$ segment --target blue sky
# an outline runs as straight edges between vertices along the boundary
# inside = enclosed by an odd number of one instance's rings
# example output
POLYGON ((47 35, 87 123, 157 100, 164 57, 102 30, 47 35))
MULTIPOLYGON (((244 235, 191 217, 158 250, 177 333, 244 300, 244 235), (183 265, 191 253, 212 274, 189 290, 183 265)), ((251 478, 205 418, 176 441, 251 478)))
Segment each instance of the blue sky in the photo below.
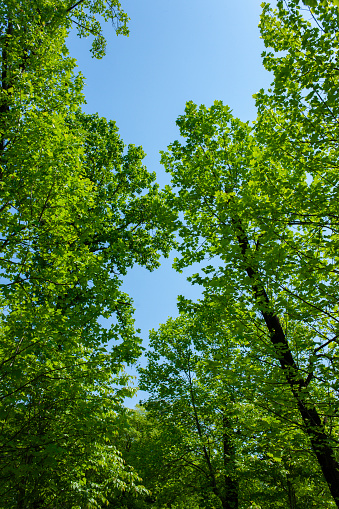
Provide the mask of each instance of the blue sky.
MULTIPOLYGON (((234 115, 244 121, 256 118, 255 104, 252 95, 261 88, 267 88, 272 79, 262 66, 261 54, 264 49, 258 29, 261 1, 257 0, 175 0, 122 0, 123 7, 131 19, 129 37, 116 36, 110 24, 105 25, 105 35, 108 41, 106 57, 101 60, 91 59, 89 39, 77 39, 72 33, 68 44, 71 55, 77 59, 79 69, 86 77, 85 95, 87 103, 84 108, 87 113, 98 112, 101 116, 115 120, 125 144, 142 145, 146 155, 145 163, 150 171, 155 171, 161 187, 170 181, 159 162, 159 151, 164 149, 179 136, 174 120, 183 113, 186 101, 191 100, 199 104, 211 105, 217 98, 230 106, 234 115)), ((160 269, 151 273, 139 267, 132 270, 125 280, 123 289, 134 298, 136 327, 141 329, 145 347, 149 329, 156 328, 170 316, 177 316, 176 302, 178 294, 194 299, 200 298, 200 290, 186 282, 185 277, 197 269, 190 270, 185 274, 177 274, 171 267, 171 260, 164 260, 160 269)), ((125 403, 131 407, 144 395, 140 394, 130 402, 125 403)))

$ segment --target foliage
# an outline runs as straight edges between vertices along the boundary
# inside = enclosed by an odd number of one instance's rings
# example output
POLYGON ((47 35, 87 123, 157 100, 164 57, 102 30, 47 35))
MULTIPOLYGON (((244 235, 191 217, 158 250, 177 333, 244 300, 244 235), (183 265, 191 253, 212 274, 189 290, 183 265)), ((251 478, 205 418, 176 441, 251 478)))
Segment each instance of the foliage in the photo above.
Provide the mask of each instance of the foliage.
POLYGON ((312 8, 317 7, 318 3, 319 4, 326 7, 331 5, 332 4, 339 6, 339 1, 337 0, 302 0, 305 5, 312 8))
POLYGON ((111 443, 115 433, 117 414, 121 414, 123 397, 132 393, 123 367, 140 356, 140 340, 134 331, 132 299, 120 290, 122 278, 136 262, 151 270, 158 266, 160 253, 168 254, 173 240, 158 228, 159 218, 166 212, 154 176, 142 164, 143 152, 140 147, 124 146, 114 122, 81 113, 82 77, 74 74, 75 61, 69 58, 64 43, 69 21, 67 12, 80 16, 86 7, 93 14, 101 12, 105 18, 104 2, 82 2, 65 12, 65 2, 37 2, 35 11, 30 3, 2 2, 1 7, 1 138, 0 156, 1 174, 1 212, 0 223, 2 256, 0 261, 1 279, 0 367, 1 379, 0 496, 2 507, 35 508, 54 505, 72 507, 93 507, 105 504, 110 493, 124 490, 143 491, 136 474, 125 465, 120 454, 111 443), (104 326, 104 320, 113 317, 111 327, 104 326))
MULTIPOLYGON (((187 507, 193 509, 219 507, 219 501, 212 492, 206 478, 199 469, 200 458, 193 451, 189 451, 181 442, 183 428, 178 429, 175 425, 170 426, 153 410, 146 411, 141 407, 137 407, 136 410, 130 410, 127 416, 128 427, 125 426, 116 438, 116 444, 128 464, 133 466, 142 478, 142 482, 149 492, 147 496, 136 498, 127 493, 121 494, 112 504, 113 508, 127 507, 135 509, 146 509, 151 506, 160 509, 187 507)), ((176 423, 180 422, 175 418, 176 423)))
POLYGON ((318 6, 316 23, 305 20, 299 11, 299 1, 289 1, 286 10, 280 1, 276 12, 264 4, 261 29, 265 44, 277 53, 264 53, 264 63, 267 69, 274 72, 275 80, 268 93, 261 91, 256 97, 259 115, 254 132, 248 125, 232 117, 230 110, 218 101, 209 109, 188 103, 184 114, 177 122, 185 143, 174 142, 162 159, 167 170, 171 172, 175 194, 168 193, 168 201, 174 209, 184 214, 184 221, 179 222, 181 259, 177 261, 177 269, 214 256, 216 263, 203 268, 203 273, 195 275, 191 280, 204 286, 206 301, 217 308, 235 334, 239 330, 238 323, 246 323, 248 334, 243 339, 248 346, 275 361, 275 371, 281 370, 303 422, 302 426, 308 436, 333 496, 339 505, 339 469, 336 457, 338 416, 337 377, 338 344, 337 337, 337 273, 335 269, 337 253, 336 205, 337 201, 337 168, 336 117, 337 70, 335 64, 337 53, 337 10, 318 6), (260 342, 255 339, 260 330, 260 342))
MULTIPOLYGON (((246 347, 227 329, 227 321, 221 321, 205 301, 191 305, 192 314, 186 315, 182 313, 175 319, 170 319, 157 330, 151 332, 147 367, 141 370, 141 387, 151 393, 145 404, 150 425, 154 421, 163 438, 163 444, 173 443, 166 453, 167 461, 166 474, 173 484, 171 492, 166 493, 166 482, 161 482, 162 489, 168 499, 175 493, 174 488, 180 479, 185 479, 185 483, 178 492, 184 494, 193 486, 193 493, 202 496, 199 507, 215 506, 249 508, 252 502, 263 508, 279 507, 304 508, 306 502, 311 507, 334 507, 326 487, 322 482, 320 470, 316 468, 314 456, 304 435, 300 429, 300 419, 295 411, 285 411, 283 417, 279 412, 283 400, 285 410, 290 398, 286 390, 284 395, 272 386, 271 364, 246 347), (171 472, 171 457, 179 469, 180 475, 175 471, 171 472), (209 491, 211 496, 209 504, 204 497, 209 491)), ((278 371, 273 382, 281 387, 284 382, 278 371)), ((127 460, 135 466, 132 456, 127 460)))
POLYGON ((260 26, 265 45, 264 66, 275 75, 272 88, 256 94, 258 117, 254 127, 235 119, 228 108, 218 101, 210 108, 189 103, 177 123, 184 142, 175 141, 161 157, 174 186, 161 193, 143 164, 142 148, 123 145, 114 122, 81 112, 83 76, 74 74, 75 62, 68 55, 64 38, 75 23, 80 37, 94 36, 91 53, 101 59, 106 49, 99 19, 113 22, 117 32, 128 36, 127 17, 117 0, 101 0, 13 2, 9 0, 0 4, 1 23, 0 156, 1 306, 0 339, 1 505, 7 508, 71 507, 200 508, 339 507, 338 422, 338 249, 337 207, 338 197, 338 9, 330 2, 304 1, 311 9, 302 9, 299 0, 278 1, 276 11, 264 3, 260 26), (136 262, 152 271, 173 246, 174 224, 181 236, 177 271, 195 262, 207 262, 191 281, 204 287, 204 300, 195 304, 180 297, 180 316, 152 332, 147 368, 142 371, 141 385, 151 393, 144 410, 123 413, 121 400, 132 392, 123 368, 140 356, 140 340, 134 331, 132 300, 120 290, 123 277, 136 262), (107 329, 104 320, 113 318, 113 324, 107 329))
MULTIPOLYGON (((338 378, 337 253, 338 151, 337 147, 338 37, 338 10, 326 2, 320 2, 310 11, 301 10, 299 0, 278 1, 276 11, 264 3, 260 27, 265 46, 274 51, 264 52, 264 67, 274 73, 274 82, 268 92, 260 91, 256 96, 258 118, 253 128, 232 116, 230 109, 217 100, 211 108, 187 103, 185 113, 177 122, 183 142, 175 141, 161 159, 172 178, 173 191, 168 188, 168 204, 179 213, 178 228, 181 239, 176 267, 179 271, 195 262, 206 262, 200 272, 191 278, 192 282, 203 286, 205 316, 212 312, 238 340, 249 363, 255 358, 270 366, 264 373, 252 364, 248 376, 258 379, 261 389, 255 400, 257 406, 265 404, 268 411, 277 415, 280 422, 280 432, 284 434, 284 419, 295 421, 311 446, 337 507, 339 503, 338 428, 338 378), (305 13, 310 12, 310 19, 305 19, 305 13)), ((180 309, 185 313, 197 307, 181 298, 180 309)), ((288 502, 295 506, 295 493, 288 502)))
POLYGON ((181 258, 176 265, 178 269, 212 256, 217 258, 219 265, 207 265, 201 274, 193 276, 193 281, 203 285, 207 303, 218 308, 221 316, 228 321, 228 327, 237 334, 239 323, 245 322, 250 329, 242 341, 277 362, 274 369, 282 370, 303 420, 304 429, 308 433, 319 462, 323 453, 327 458, 323 470, 331 489, 336 492, 334 481, 339 472, 334 458, 336 443, 337 408, 336 389, 336 344, 331 334, 335 329, 336 303, 330 308, 328 299, 323 313, 319 305, 319 297, 313 289, 315 283, 325 290, 327 281, 332 275, 329 270, 322 271, 324 256, 321 244, 317 240, 317 251, 312 251, 313 238, 309 233, 307 223, 304 230, 295 228, 296 212, 291 225, 291 218, 286 210, 289 196, 279 183, 292 178, 296 189, 306 190, 308 186, 305 171, 293 175, 270 161, 268 153, 263 150, 252 135, 250 126, 232 117, 230 110, 218 101, 209 109, 188 103, 185 114, 177 121, 186 144, 175 142, 162 158, 167 170, 172 172, 172 183, 178 190, 176 194, 168 193, 168 200, 173 208, 184 213, 184 220, 179 227, 182 242, 180 248, 181 258), (314 262, 312 273, 305 271, 304 257, 299 256, 300 251, 306 253, 314 262), (277 202, 272 202, 269 190, 270 184, 279 189, 277 202), (324 363, 323 351, 330 343, 334 347, 324 363), (260 331, 260 344, 256 339, 256 331, 260 331))
MULTIPOLYGON (((99 19, 101 18, 105 23, 110 21, 115 29, 117 35, 121 34, 127 36, 129 35, 128 23, 129 19, 127 15, 122 8, 119 0, 80 0, 69 3, 69 1, 59 0, 59 5, 55 5, 55 1, 51 2, 55 12, 65 20, 68 29, 75 24, 77 28, 77 33, 79 37, 83 37, 94 36, 91 49, 92 57, 101 58, 105 55, 106 46, 106 42, 99 19)), ((49 23, 54 23, 54 16, 51 16, 49 23)))
MULTIPOLYGON (((214 378, 203 376, 203 365, 196 350, 203 341, 203 331, 191 324, 189 319, 183 316, 174 321, 170 319, 157 332, 153 331, 150 337, 150 345, 152 349, 147 355, 149 364, 146 369, 141 370, 140 386, 151 394, 145 406, 164 424, 169 436, 177 436, 176 456, 181 467, 195 477, 196 483, 192 479, 187 484, 191 486, 197 484, 195 492, 209 496, 211 503, 225 507, 237 507, 237 483, 234 463, 232 421, 233 411, 227 394, 218 391, 218 381, 214 378)), ((179 492, 185 491, 184 485, 179 492)))
MULTIPOLYGON (((52 37, 61 32, 68 31, 75 25, 77 30, 77 34, 80 38, 92 36, 93 40, 91 50, 92 56, 100 59, 105 55, 106 41, 103 35, 101 23, 111 22, 117 35, 129 35, 128 23, 129 19, 118 0, 35 0, 28 2, 24 0, 17 1, 7 0, 1 2, 0 8, 2 27, 2 40, 5 36, 5 32, 13 38, 16 43, 17 57, 19 54, 24 65, 29 63, 40 54, 40 48, 52 37), (19 40, 24 43, 21 47, 17 44, 19 40)), ((13 47, 9 53, 13 54, 13 47)))

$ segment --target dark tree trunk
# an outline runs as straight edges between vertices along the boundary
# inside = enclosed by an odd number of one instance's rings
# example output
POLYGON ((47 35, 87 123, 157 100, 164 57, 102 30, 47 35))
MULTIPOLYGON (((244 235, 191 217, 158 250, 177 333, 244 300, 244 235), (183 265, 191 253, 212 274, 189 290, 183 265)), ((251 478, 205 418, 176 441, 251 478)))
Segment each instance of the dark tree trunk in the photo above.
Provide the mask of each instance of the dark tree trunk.
POLYGON ((223 458, 225 474, 224 477, 224 494, 221 499, 223 509, 238 509, 238 495, 239 485, 238 480, 235 475, 235 452, 232 440, 233 431, 229 420, 225 414, 223 416, 223 458))
POLYGON ((197 410, 195 403, 195 397, 192 384, 191 376, 189 374, 190 389, 191 397, 191 401, 193 409, 194 414, 194 418, 198 435, 202 443, 202 449, 205 461, 207 466, 209 477, 210 484, 212 489, 213 493, 220 498, 215 477, 214 469, 213 468, 208 451, 204 443, 203 434, 200 424, 199 418, 197 410))
POLYGON ((18 491, 18 498, 17 509, 25 509, 25 489, 21 487, 18 491))
POLYGON ((293 485, 289 479, 287 479, 288 500, 289 502, 289 509, 296 509, 296 494, 293 485))
POLYGON ((295 362, 286 337, 278 316, 270 311, 270 301, 260 278, 258 271, 249 264, 247 257, 250 252, 250 244, 239 220, 232 219, 233 224, 235 228, 235 233, 240 247, 244 262, 247 263, 246 271, 251 281, 254 297, 262 314, 269 333, 271 342, 274 348, 285 376, 297 405, 304 425, 304 428, 310 440, 314 452, 317 458, 325 479, 338 508, 339 508, 339 465, 335 458, 334 450, 330 444, 330 440, 326 433, 315 405, 307 398, 307 381, 304 380, 295 362))

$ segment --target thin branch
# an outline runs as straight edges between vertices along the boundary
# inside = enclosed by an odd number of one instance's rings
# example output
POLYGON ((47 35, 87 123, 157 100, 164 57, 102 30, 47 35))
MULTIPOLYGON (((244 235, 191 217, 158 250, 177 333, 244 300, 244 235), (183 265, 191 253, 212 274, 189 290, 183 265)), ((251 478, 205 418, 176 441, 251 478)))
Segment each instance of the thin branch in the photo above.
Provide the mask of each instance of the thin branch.
POLYGON ((85 0, 80 0, 73 5, 67 9, 66 8, 66 12, 69 12, 75 8, 83 2, 85 0))

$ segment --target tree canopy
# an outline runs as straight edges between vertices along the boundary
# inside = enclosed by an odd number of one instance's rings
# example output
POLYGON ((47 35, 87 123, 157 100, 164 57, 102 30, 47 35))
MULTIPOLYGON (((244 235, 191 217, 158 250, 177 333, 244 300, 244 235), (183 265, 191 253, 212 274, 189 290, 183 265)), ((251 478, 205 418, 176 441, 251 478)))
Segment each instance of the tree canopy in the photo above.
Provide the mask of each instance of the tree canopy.
MULTIPOLYGON (((258 117, 254 127, 233 117, 229 108, 217 101, 209 108, 188 102, 184 113, 177 122, 183 141, 175 141, 162 156, 163 165, 172 176, 173 190, 168 189, 168 204, 181 214, 178 229, 181 240, 176 268, 180 270, 196 262, 210 261, 191 280, 204 288, 204 306, 216 308, 229 329, 237 336, 240 327, 243 331, 239 337, 240 344, 271 360, 273 377, 282 373, 302 422, 301 426, 308 437, 333 497, 339 505, 339 470, 337 456, 338 432, 338 381, 337 370, 338 350, 337 327, 337 223, 336 204, 337 180, 337 79, 337 9, 318 5, 315 19, 305 20, 298 1, 290 1, 286 9, 280 1, 276 10, 264 3, 260 27, 265 46, 272 50, 264 54, 264 66, 275 75, 272 88, 257 94, 258 117)), ((185 311, 187 304, 182 300, 181 309, 185 311)))
POLYGON ((1 324, 0 328, 1 370, 0 498, 4 507, 33 508, 52 506, 93 507, 106 503, 108 492, 126 490, 143 491, 137 476, 123 461, 112 440, 117 431, 117 415, 123 412, 122 400, 132 393, 124 367, 140 356, 140 340, 134 329, 132 300, 120 289, 123 276, 136 262, 151 270, 158 266, 160 253, 167 254, 172 244, 171 238, 158 226, 165 209, 164 200, 153 175, 142 164, 144 154, 141 147, 125 146, 113 121, 81 113, 83 77, 74 73, 75 61, 68 56, 64 40, 72 19, 82 24, 80 36, 94 30, 96 13, 125 22, 119 3, 93 2, 84 1, 70 7, 64 2, 37 2, 34 10, 30 3, 1 2, 1 145, 0 156, 1 178, 1 324), (107 328, 102 321, 114 316, 112 325, 107 328))
POLYGON ((106 49, 100 22, 111 21, 117 34, 128 35, 127 16, 118 1, 101 0, 13 2, 0 2, 1 87, 0 92, 0 243, 0 318, 0 500, 3 508, 32 509, 63 506, 78 509, 93 507, 181 509, 265 509, 285 507, 292 509, 339 507, 339 458, 338 219, 338 2, 304 0, 307 10, 299 0, 278 1, 276 9, 264 2, 259 28, 266 48, 263 57, 264 67, 274 75, 271 87, 255 94, 258 116, 253 125, 235 118, 229 107, 217 100, 209 107, 188 102, 177 122, 181 138, 162 152, 161 159, 173 182, 162 191, 143 163, 143 148, 124 144, 114 121, 83 112, 83 79, 65 45, 67 33, 74 24, 80 37, 93 36, 92 55, 101 59, 106 49), (140 386, 150 394, 141 407, 131 412, 122 406, 124 397, 133 393, 125 369, 142 355, 141 339, 134 327, 132 298, 120 289, 125 275, 136 263, 151 271, 177 246, 176 271, 198 263, 198 270, 189 280, 203 288, 203 296, 197 303, 179 296, 179 314, 151 333, 146 367, 140 370, 140 386))
MULTIPOLYGON (((159 506, 164 496, 182 498, 196 495, 201 497, 198 507, 249 508, 252 502, 262 508, 289 507, 335 507, 302 427, 301 420, 293 404, 283 376, 276 371, 269 356, 260 356, 256 350, 242 344, 216 310, 203 303, 194 306, 194 313, 181 313, 178 318, 169 320, 156 331, 151 332, 147 367, 140 370, 140 387, 150 393, 145 403, 147 422, 161 435, 166 457, 160 460, 166 465, 163 482, 154 487, 145 467, 139 468, 147 488, 151 489, 159 506), (168 490, 169 482, 178 487, 168 490)), ((133 465, 135 458, 128 456, 133 465)))

